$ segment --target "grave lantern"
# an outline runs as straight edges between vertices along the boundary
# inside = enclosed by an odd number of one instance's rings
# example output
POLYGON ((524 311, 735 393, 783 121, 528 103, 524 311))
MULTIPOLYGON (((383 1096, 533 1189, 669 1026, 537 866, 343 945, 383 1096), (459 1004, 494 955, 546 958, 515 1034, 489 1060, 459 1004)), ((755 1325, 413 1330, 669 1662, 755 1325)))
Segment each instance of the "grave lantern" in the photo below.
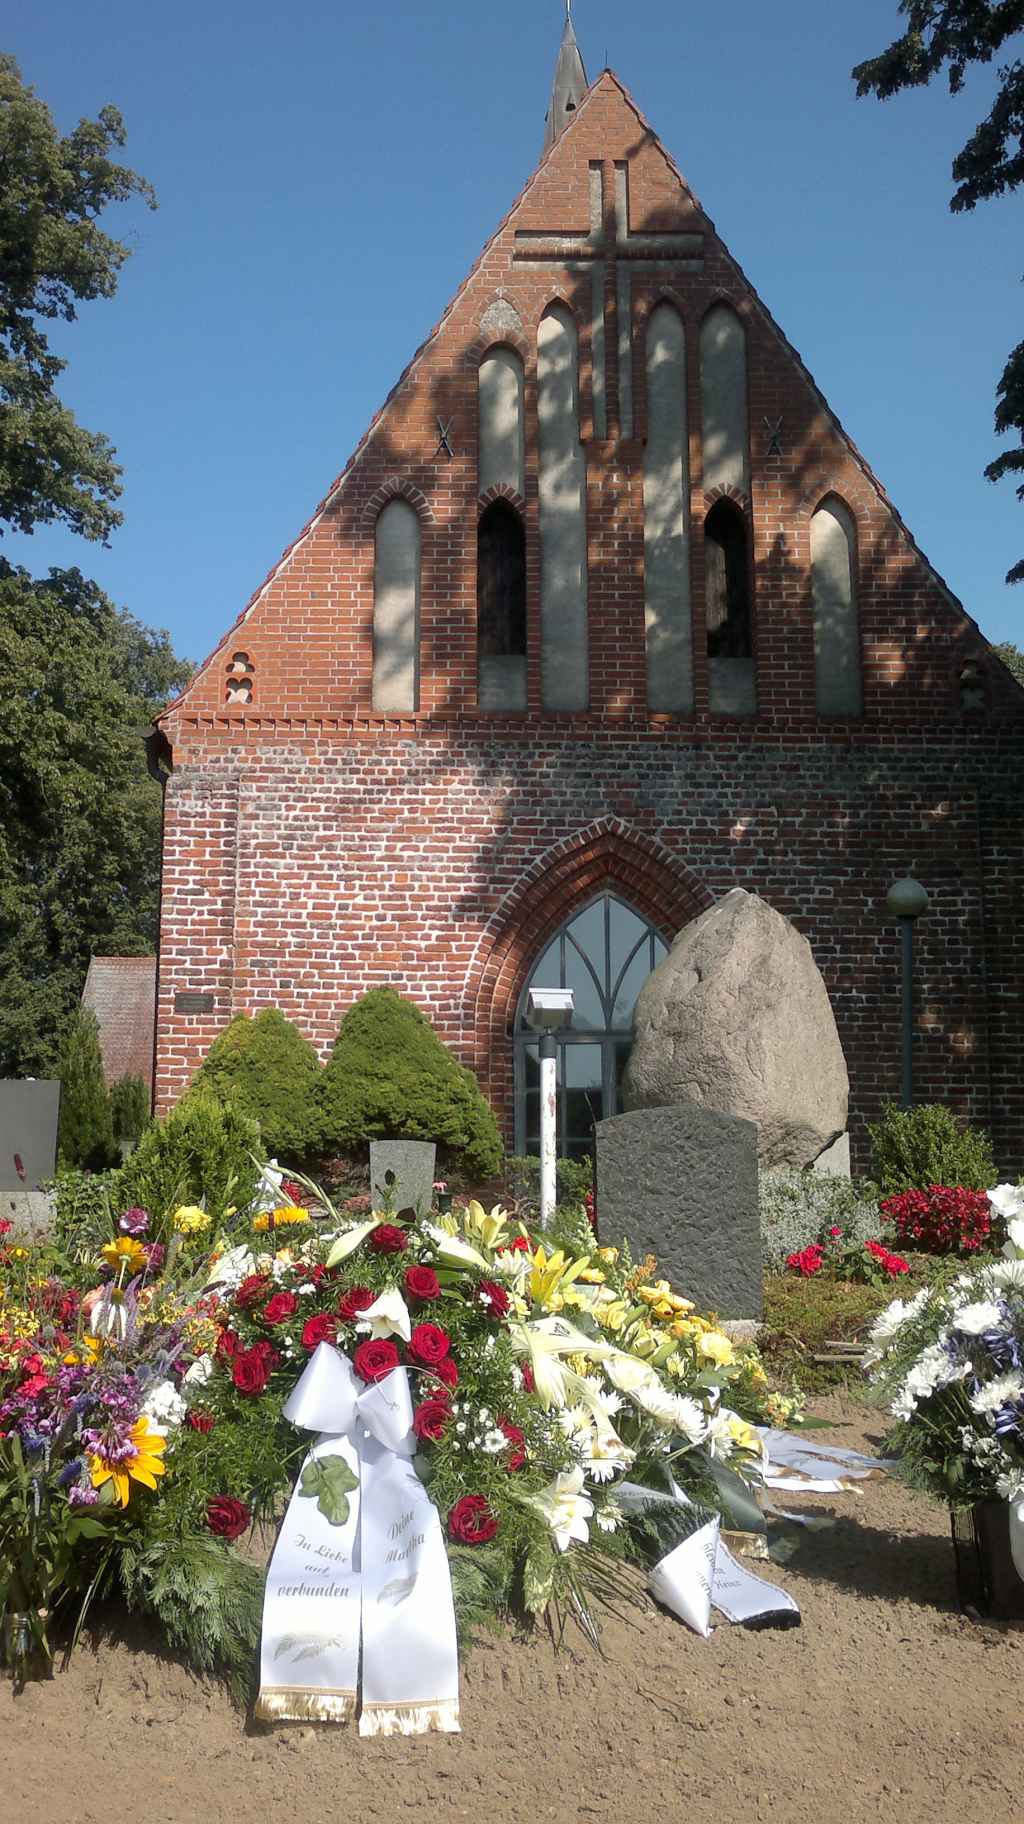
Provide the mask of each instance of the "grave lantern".
POLYGON ((573 1011, 573 991, 569 989, 530 988, 527 999, 527 1022, 540 1036, 540 1143, 541 1153, 540 1220, 543 1229, 550 1225, 556 1199, 557 1118, 557 1051, 555 1033, 571 1026, 573 1011))

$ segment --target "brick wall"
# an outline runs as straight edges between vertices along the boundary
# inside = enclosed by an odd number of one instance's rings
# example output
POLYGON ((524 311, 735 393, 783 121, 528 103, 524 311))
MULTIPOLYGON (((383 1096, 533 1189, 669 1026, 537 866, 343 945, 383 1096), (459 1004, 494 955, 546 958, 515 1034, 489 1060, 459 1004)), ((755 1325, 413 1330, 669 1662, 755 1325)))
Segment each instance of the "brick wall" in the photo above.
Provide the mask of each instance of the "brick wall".
POLYGON ((919 1088, 994 1126, 1006 1169, 1024 1163, 1024 1118, 1017 1081, 1023 960, 1019 928, 1024 697, 919 552, 880 487, 616 79, 600 78, 401 380, 337 484, 162 725, 174 758, 167 800, 157 1053, 158 1106, 180 1094, 216 1032, 234 1012, 276 1003, 326 1051, 352 998, 384 981, 415 997, 509 1115, 509 1013, 547 933, 602 886, 613 886, 668 935, 735 884, 759 891, 809 935, 833 997, 853 1080, 854 1136, 899 1083, 898 943, 880 908, 890 879, 912 869, 928 886, 934 909, 920 927, 919 1088), (708 712, 701 527, 710 502, 702 490, 698 346, 701 317, 724 296, 747 327, 752 493, 740 502, 752 527, 758 715, 745 721, 708 712), (536 385, 536 324, 555 296, 578 316, 587 483, 590 709, 577 715, 545 713, 540 702, 536 385), (664 296, 678 306, 686 331, 696 709, 690 717, 646 712, 643 601, 644 340, 647 312, 664 296), (481 716, 476 709, 477 366, 496 339, 517 347, 525 367, 529 710, 522 716, 481 716), (633 362, 634 438, 618 436, 617 324, 611 266, 606 291, 608 439, 593 438, 589 274, 516 263, 517 230, 588 231, 590 165, 601 162, 609 199, 616 160, 628 162, 632 227, 703 234, 703 271, 634 275, 633 362), (815 710, 808 529, 815 506, 830 491, 846 501, 857 526, 857 589, 864 667, 864 715, 823 721, 815 710), (415 507, 422 525, 421 696, 416 715, 381 717, 371 710, 374 524, 382 505, 398 491, 415 507), (252 658, 253 703, 227 703, 227 672, 236 649, 252 658), (962 712, 956 680, 966 658, 980 662, 986 706, 962 712), (211 990, 213 1017, 174 1014, 174 993, 211 990), (496 336, 481 328, 496 304, 519 319, 496 336), (453 458, 440 449, 437 420, 452 424, 453 458), (781 455, 769 455, 769 427, 781 419, 781 455))

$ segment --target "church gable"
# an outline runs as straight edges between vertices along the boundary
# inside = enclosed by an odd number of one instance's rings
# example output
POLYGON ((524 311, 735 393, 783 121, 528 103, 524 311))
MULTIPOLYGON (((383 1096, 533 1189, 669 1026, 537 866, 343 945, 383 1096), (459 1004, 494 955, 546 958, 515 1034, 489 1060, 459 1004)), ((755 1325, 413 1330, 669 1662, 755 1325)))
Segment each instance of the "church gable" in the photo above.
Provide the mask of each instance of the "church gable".
POLYGON ((713 730, 753 716, 793 729, 896 716, 911 719, 1022 701, 976 629, 932 571, 642 116, 609 71, 567 113, 568 122, 314 517, 163 723, 170 737, 191 726, 339 724, 395 718, 556 716, 696 719, 713 730))

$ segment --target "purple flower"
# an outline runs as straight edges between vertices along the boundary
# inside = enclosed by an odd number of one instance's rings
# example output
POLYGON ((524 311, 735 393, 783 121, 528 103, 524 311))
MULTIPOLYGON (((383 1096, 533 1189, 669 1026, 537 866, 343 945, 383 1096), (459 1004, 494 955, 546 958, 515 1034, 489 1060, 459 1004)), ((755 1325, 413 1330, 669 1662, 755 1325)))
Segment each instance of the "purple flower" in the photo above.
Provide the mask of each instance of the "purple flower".
POLYGON ((65 1466, 58 1474, 57 1481, 59 1487, 66 1488, 72 1483, 78 1480, 84 1468, 84 1459, 77 1458, 65 1466))
POLYGON ((69 1489, 68 1495, 69 1503, 76 1506, 89 1506, 97 1504, 99 1499, 99 1491, 91 1487, 77 1484, 69 1489))
POLYGON ((133 1237, 137 1237, 145 1233, 148 1229, 150 1217, 147 1211, 139 1206, 133 1206, 125 1210, 119 1219, 118 1226, 121 1233, 133 1237))
POLYGON ((166 1258, 166 1249, 162 1244, 152 1243, 145 1246, 146 1263, 147 1271, 154 1273, 158 1272, 163 1266, 166 1258))

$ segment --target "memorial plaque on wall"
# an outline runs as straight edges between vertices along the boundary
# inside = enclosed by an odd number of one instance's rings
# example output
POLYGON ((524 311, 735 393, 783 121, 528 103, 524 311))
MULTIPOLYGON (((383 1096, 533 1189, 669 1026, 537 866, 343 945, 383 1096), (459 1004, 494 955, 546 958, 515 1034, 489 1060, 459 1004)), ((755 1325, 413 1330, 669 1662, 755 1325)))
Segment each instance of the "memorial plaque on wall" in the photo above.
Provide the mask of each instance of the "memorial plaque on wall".
POLYGON ((215 1000, 213 992, 185 991, 177 991, 174 998, 174 1009, 176 1013, 198 1015, 214 1013, 215 1000))

